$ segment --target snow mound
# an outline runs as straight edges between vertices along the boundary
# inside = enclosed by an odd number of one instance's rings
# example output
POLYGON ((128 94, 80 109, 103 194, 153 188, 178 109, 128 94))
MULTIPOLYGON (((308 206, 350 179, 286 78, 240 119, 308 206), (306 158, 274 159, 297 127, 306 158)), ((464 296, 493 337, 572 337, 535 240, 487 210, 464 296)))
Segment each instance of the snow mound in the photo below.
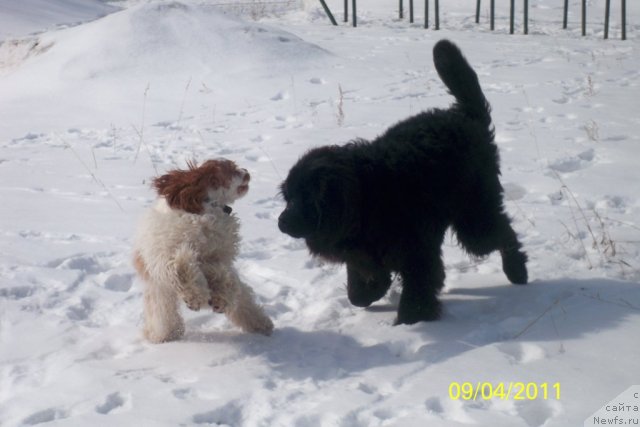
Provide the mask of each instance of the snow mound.
POLYGON ((143 4, 106 17, 93 23, 51 36, 57 39, 50 55, 43 55, 43 59, 58 61, 58 72, 66 78, 79 79, 91 79, 108 76, 163 74, 167 75, 203 73, 230 73, 264 67, 266 63, 270 72, 276 72, 297 63, 327 55, 324 50, 288 32, 264 25, 242 21, 211 6, 201 5, 189 5, 178 2, 164 2, 143 4))
MULTIPOLYGON (((260 83, 260 79, 283 75, 289 77, 295 73, 325 65, 334 58, 329 52, 289 32, 271 25, 242 20, 239 16, 226 13, 214 5, 173 2, 151 2, 137 5, 82 25, 0 45, 0 92, 4 101, 0 105, 0 117, 11 126, 19 124, 23 117, 31 115, 32 102, 37 102, 43 112, 63 109, 78 120, 75 126, 100 125, 114 121, 131 120, 132 108, 137 116, 142 108, 150 120, 158 121, 165 120, 167 106, 178 108, 173 100, 193 94, 184 88, 198 88, 199 101, 190 97, 191 102, 216 102, 217 90, 232 88, 237 94, 248 88, 251 92, 272 90, 260 83)), ((55 127, 57 120, 50 123, 55 127)))
POLYGON ((68 25, 77 24, 106 15, 118 9, 99 0, 22 0, 18 1, 8 0, 0 0, 0 40, 12 37, 22 37, 28 34, 45 30, 61 25, 68 25))

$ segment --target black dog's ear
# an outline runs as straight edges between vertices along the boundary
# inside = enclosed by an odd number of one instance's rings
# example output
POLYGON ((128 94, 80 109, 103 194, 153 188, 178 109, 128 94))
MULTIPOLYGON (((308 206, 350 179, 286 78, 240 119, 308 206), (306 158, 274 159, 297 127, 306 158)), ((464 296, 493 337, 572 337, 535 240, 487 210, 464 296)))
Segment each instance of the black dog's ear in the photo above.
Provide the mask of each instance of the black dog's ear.
POLYGON ((316 215, 316 229, 337 240, 355 231, 358 227, 360 214, 358 210, 359 202, 359 183, 352 174, 350 170, 339 165, 334 164, 329 167, 322 166, 311 170, 312 181, 308 183, 313 190, 308 196, 316 215))

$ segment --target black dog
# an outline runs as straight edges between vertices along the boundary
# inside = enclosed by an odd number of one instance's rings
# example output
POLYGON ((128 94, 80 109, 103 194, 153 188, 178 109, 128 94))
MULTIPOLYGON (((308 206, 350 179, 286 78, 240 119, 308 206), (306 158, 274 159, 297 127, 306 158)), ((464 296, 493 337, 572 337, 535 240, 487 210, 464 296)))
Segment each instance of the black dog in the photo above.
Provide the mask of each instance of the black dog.
POLYGON ((280 189, 287 204, 279 219, 279 230, 295 238, 304 238, 311 253, 333 262, 347 263, 348 298, 353 305, 365 307, 383 297, 390 287, 392 271, 400 274, 403 287, 399 304, 397 322, 409 324, 439 318, 440 306, 437 296, 443 286, 445 277, 441 248, 446 229, 450 226, 455 230, 459 242, 471 255, 484 256, 498 249, 501 253, 503 270, 510 281, 517 284, 527 284, 526 256, 504 210, 503 189, 499 181, 499 158, 490 117, 490 107, 481 90, 477 76, 455 44, 441 39, 433 49, 436 71, 457 101, 450 108, 427 111, 396 124, 372 142, 357 140, 342 146, 328 146, 310 150, 294 165, 280 189))

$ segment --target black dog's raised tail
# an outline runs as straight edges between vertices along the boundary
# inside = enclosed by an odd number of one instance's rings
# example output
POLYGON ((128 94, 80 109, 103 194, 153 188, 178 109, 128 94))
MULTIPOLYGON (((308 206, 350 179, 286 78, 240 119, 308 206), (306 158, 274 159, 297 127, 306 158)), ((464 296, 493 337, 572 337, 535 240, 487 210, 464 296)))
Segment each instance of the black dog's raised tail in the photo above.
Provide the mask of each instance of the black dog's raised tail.
POLYGON ((456 99, 457 103, 457 107, 470 117, 474 119, 478 120, 488 127, 491 123, 490 106, 483 93, 479 83, 477 75, 471 67, 457 46, 448 40, 443 39, 436 43, 433 49, 433 54, 435 67, 440 77, 451 93, 456 99))

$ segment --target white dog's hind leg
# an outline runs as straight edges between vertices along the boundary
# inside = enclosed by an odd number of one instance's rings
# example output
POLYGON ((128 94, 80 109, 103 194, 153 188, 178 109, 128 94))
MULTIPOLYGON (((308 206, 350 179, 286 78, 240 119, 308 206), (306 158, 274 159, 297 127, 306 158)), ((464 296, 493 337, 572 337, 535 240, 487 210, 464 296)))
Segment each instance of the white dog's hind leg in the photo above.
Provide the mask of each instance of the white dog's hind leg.
POLYGON ((153 343, 159 343, 176 340, 182 337, 184 333, 184 323, 179 311, 179 299, 174 289, 157 283, 146 283, 144 293, 144 328, 143 332, 146 339, 153 343))
POLYGON ((274 326, 272 322, 259 305, 255 302, 252 290, 239 279, 236 276, 236 285, 234 291, 236 294, 225 312, 231 322, 246 332, 257 333, 268 335, 272 333, 274 326))

